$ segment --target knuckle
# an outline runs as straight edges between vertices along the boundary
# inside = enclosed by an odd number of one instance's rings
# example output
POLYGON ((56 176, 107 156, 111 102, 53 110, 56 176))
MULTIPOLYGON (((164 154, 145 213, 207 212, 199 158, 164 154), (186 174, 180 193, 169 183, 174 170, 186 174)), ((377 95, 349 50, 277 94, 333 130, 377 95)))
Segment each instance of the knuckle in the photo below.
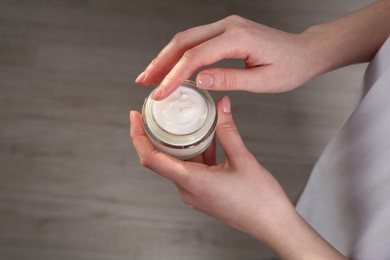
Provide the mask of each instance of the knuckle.
POLYGON ((226 29, 226 32, 230 34, 230 36, 235 38, 236 39, 242 39, 242 37, 246 37, 246 38, 252 35, 253 35, 255 28, 254 23, 251 21, 236 15, 233 16, 229 18, 231 22, 230 22, 226 29))
POLYGON ((251 28, 241 24, 238 25, 234 26, 233 26, 228 29, 228 32, 231 36, 232 37, 236 39, 242 39, 240 40, 247 39, 253 35, 253 32, 251 28))
POLYGON ((148 164, 147 160, 145 160, 145 159, 141 157, 140 159, 139 157, 139 161, 142 166, 147 168, 148 164))
POLYGON ((193 48, 184 52, 180 61, 181 66, 191 70, 192 69, 194 69, 203 66, 205 62, 203 60, 202 62, 202 57, 200 57, 200 50, 196 47, 194 48, 193 48))
POLYGON ((144 157, 140 157, 139 159, 140 163, 143 167, 148 168, 150 167, 150 164, 149 160, 148 160, 145 158, 144 157))
POLYGON ((156 66, 159 62, 159 57, 157 57, 153 59, 150 64, 152 65, 150 66, 156 66))
POLYGON ((192 48, 194 49, 186 50, 188 51, 184 52, 183 57, 184 61, 186 61, 191 62, 195 60, 198 54, 198 50, 197 52, 196 48, 192 48))
POLYGON ((191 205, 192 204, 192 200, 191 196, 187 193, 180 193, 180 198, 183 202, 183 203, 187 205, 191 205))
POLYGON ((234 24, 238 24, 243 22, 247 20, 246 19, 238 15, 236 15, 234 14, 229 16, 225 19, 229 22, 234 24))
POLYGON ((175 76, 173 72, 171 70, 165 77, 164 81, 167 82, 172 82, 175 78, 175 76))
POLYGON ((233 72, 229 70, 223 70, 223 74, 222 72, 223 78, 222 83, 225 87, 232 88, 236 86, 237 85, 237 81, 236 74, 233 72))
POLYGON ((229 122, 225 122, 219 125, 218 128, 221 130, 226 131, 230 131, 237 132, 237 128, 234 122, 230 121, 229 122))
POLYGON ((181 32, 176 33, 172 39, 171 43, 173 43, 171 44, 178 48, 182 46, 183 46, 184 43, 187 36, 185 35, 187 35, 185 31, 181 31, 181 32))
POLYGON ((130 131, 130 138, 134 144, 134 141, 136 137, 135 138, 135 133, 132 131, 130 131))

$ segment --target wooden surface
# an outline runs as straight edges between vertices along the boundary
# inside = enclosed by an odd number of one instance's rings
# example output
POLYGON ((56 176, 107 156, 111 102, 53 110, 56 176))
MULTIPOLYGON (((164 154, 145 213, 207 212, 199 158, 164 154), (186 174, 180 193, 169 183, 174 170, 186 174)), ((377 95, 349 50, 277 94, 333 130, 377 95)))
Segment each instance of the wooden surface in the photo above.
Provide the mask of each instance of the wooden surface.
MULTIPOLYGON (((273 1, 181 1, 177 0, 159 1, 97 1, 67 0, 62 1, 12 0, 0 0, 0 260, 39 259, 113 260, 120 259, 149 260, 200 259, 204 260, 267 259, 273 255, 259 242, 212 219, 189 209, 180 201, 172 184, 140 166, 133 147, 128 137, 128 113, 130 109, 140 109, 144 98, 151 89, 134 86, 133 80, 176 32, 197 25, 211 22, 233 13, 291 32, 299 32, 311 25, 329 20, 362 6, 370 1, 277 0, 273 1)), ((245 142, 258 159, 276 175, 292 200, 296 200, 316 160, 326 143, 352 110, 360 94, 360 82, 365 65, 356 65, 317 78, 297 91, 276 95, 258 95, 240 92, 228 93, 232 97, 234 115, 245 142)), ((212 93, 216 99, 225 93, 212 93)))

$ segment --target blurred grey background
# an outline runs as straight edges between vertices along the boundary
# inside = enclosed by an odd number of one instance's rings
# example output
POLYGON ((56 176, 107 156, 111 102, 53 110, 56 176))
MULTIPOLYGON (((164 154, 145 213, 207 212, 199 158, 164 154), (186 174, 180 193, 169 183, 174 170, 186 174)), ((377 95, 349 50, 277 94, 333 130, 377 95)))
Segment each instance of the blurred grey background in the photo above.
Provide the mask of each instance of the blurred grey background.
MULTIPOLYGON (((188 208, 181 202, 173 185, 155 174, 141 167, 129 137, 128 113, 130 109, 140 109, 143 101, 152 88, 137 87, 133 80, 176 32, 195 26, 215 21, 231 14, 236 14, 279 29, 297 33, 314 24, 325 22, 362 7, 372 1, 364 0, 280 0, 266 1, 242 0, 238 1, 206 0, 191 1, 169 0, 164 1, 86 0, 43 1, 35 0, 0 0, 0 259, 49 259, 106 260, 123 259, 146 260, 192 260, 269 259, 274 255, 259 242, 210 218, 188 208)), ((352 66, 318 77, 296 91, 274 95, 251 94, 242 92, 212 93, 215 99, 227 93, 232 99, 234 116, 245 142, 260 162, 270 169, 286 190, 292 201, 296 201, 316 160, 328 141, 353 109, 360 96, 360 83, 366 64, 352 66)))

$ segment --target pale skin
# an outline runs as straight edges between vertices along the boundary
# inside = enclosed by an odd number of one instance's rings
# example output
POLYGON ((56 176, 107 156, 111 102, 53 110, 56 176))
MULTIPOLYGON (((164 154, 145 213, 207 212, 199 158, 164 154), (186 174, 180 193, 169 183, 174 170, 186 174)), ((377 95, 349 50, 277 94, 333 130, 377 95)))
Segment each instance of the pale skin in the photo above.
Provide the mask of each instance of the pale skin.
MULTIPOLYGON (((136 80, 140 85, 152 85, 160 83, 154 99, 163 99, 177 88, 179 84, 191 76, 197 69, 225 58, 236 58, 243 59, 246 65, 244 69, 205 69, 198 74, 196 82, 198 87, 213 90, 243 90, 259 93, 283 92, 296 88, 317 75, 353 63, 370 61, 390 33, 390 0, 383 0, 342 18, 328 23, 311 27, 300 34, 291 34, 273 29, 236 16, 232 16, 212 24, 196 27, 176 35, 136 80)), ((237 130, 232 117, 230 100, 227 96, 217 102, 218 120, 216 135, 226 155, 226 161, 217 165, 215 157, 215 142, 201 155, 189 161, 178 160, 156 150, 146 136, 142 127, 140 114, 133 110, 130 115, 131 127, 131 138, 138 153, 141 164, 171 181, 175 184, 184 203, 254 237, 267 245, 282 259, 347 259, 329 244, 306 223, 297 212, 280 185, 268 170, 263 167, 246 148, 237 130)))

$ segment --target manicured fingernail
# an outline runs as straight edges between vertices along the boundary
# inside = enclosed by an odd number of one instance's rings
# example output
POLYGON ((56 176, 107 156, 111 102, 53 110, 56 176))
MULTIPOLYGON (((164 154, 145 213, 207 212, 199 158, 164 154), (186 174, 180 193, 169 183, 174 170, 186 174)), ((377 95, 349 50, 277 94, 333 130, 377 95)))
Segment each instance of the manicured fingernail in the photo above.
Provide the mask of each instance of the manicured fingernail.
POLYGON ((141 118, 136 119, 136 111, 132 111, 134 110, 130 111, 130 123, 131 135, 134 136, 138 135, 142 135, 144 132, 143 128, 141 124, 141 118))
POLYGON ((214 82, 213 76, 212 75, 207 73, 203 73, 203 74, 198 75, 197 80, 197 86, 203 88, 209 88, 213 86, 214 82))
POLYGON ((134 111, 131 110, 130 113, 130 122, 134 121, 133 120, 134 115, 134 111))
POLYGON ((145 79, 146 75, 146 71, 145 71, 141 73, 135 80, 136 83, 139 83, 145 79))
POLYGON ((221 101, 221 107, 223 112, 226 113, 230 113, 231 111, 231 104, 230 100, 228 96, 224 96, 221 101))
POLYGON ((155 91, 152 96, 152 99, 157 100, 159 100, 161 97, 163 93, 163 89, 160 87, 158 87, 155 91))

